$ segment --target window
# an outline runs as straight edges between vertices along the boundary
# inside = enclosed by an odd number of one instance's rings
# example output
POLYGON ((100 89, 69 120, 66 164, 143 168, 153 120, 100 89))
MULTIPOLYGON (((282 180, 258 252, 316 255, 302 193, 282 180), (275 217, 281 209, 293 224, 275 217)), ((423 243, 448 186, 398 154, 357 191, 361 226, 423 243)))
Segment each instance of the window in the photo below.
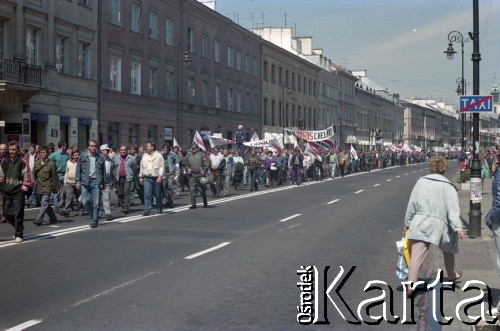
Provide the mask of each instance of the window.
POLYGON ((156 141, 156 126, 148 125, 148 140, 153 141, 153 142, 156 141))
POLYGON ((92 78, 91 55, 91 45, 90 43, 80 42, 79 45, 79 76, 85 78, 90 79, 92 78))
POLYGON ((158 68, 151 67, 150 70, 150 80, 149 82, 150 96, 156 97, 158 92, 157 90, 158 80, 158 68))
POLYGON ((298 85, 297 89, 300 93, 301 89, 301 75, 298 75, 298 79, 297 82, 298 80, 298 85))
POLYGON ((27 58, 26 60, 28 64, 33 65, 39 65, 40 61, 39 56, 39 49, 40 43, 39 36, 40 34, 38 29, 32 28, 28 28, 27 31, 27 58))
POLYGON ((56 36, 56 68, 59 73, 67 73, 68 69, 68 38, 60 36, 56 36))
POLYGON ((240 71, 242 68, 242 54, 240 50, 237 50, 236 55, 236 69, 240 71))
POLYGON ((129 124, 129 139, 128 143, 137 145, 138 143, 138 124, 129 124))
POLYGON ((7 21, 2 19, 1 21, 0 19, 0 60, 2 60, 6 58, 7 56, 6 51, 7 39, 6 41, 7 31, 7 21))
POLYGON ((264 61, 263 66, 263 78, 264 80, 268 80, 268 72, 267 74, 268 69, 268 65, 267 61, 264 61))
POLYGON ((220 55, 220 50, 221 42, 219 40, 215 40, 214 45, 214 58, 215 62, 219 63, 221 62, 220 55))
POLYGON ((234 51, 232 47, 230 46, 228 46, 227 49, 227 65, 229 68, 233 68, 234 66, 234 51))
POLYGON ((195 50, 194 49, 195 42, 194 33, 194 29, 189 27, 187 31, 188 50, 188 52, 194 53, 195 50))
POLYGON ((271 66, 271 81, 274 83, 276 83, 276 79, 275 66, 273 63, 271 66))
POLYGON ((208 35, 206 34, 202 34, 202 57, 207 58, 208 58, 208 35))
POLYGON ((280 67, 279 66, 278 73, 278 84, 282 84, 283 82, 283 69, 280 67))
POLYGON ((259 62, 257 57, 254 57, 253 66, 254 66, 253 71, 254 69, 254 75, 255 77, 259 77, 260 73, 259 62))
POLYGON ((139 3, 132 2, 131 11, 131 31, 133 32, 140 33, 140 20, 142 13, 142 11, 141 4, 139 3))
POLYGON ((119 25, 121 25, 121 0, 110 0, 110 7, 111 19, 111 23, 119 25))
POLYGON ((236 109, 237 112, 241 112, 242 110, 242 92, 238 90, 237 92, 236 109))
POLYGON ((228 88, 228 108, 227 106, 228 111, 232 111, 233 107, 232 109, 233 99, 233 90, 232 88, 228 88))
POLYGON ((111 56, 110 63, 110 89, 116 91, 121 91, 121 66, 122 62, 121 58, 115 57, 116 56, 111 56))
POLYGON ((245 57, 245 72, 248 74, 250 74, 252 69, 251 60, 251 58, 249 54, 246 54, 245 57))
POLYGON ((112 145, 118 146, 120 145, 119 138, 119 123, 117 122, 108 122, 108 141, 110 141, 114 144, 112 145))
POLYGON ((84 6, 90 7, 90 0, 78 0, 78 4, 84 6))
POLYGON ((166 71, 166 79, 165 84, 166 82, 165 89, 165 97, 170 100, 174 99, 173 89, 173 85, 174 73, 170 71, 166 71))
POLYGON ((209 85, 208 81, 204 80, 203 79, 202 85, 203 103, 204 106, 208 106, 209 104, 209 85))
POLYGON ((158 40, 158 15, 156 12, 152 11, 149 14, 149 37, 152 39, 158 40))
POLYGON ((165 25, 166 27, 166 39, 165 41, 167 45, 169 45, 173 46, 174 44, 174 24, 172 19, 168 18, 167 17, 165 25))
POLYGON ((194 77, 189 76, 188 79, 187 83, 189 84, 187 85, 188 91, 188 100, 190 103, 194 103, 195 99, 195 81, 194 77))
POLYGON ((250 106, 251 98, 251 94, 247 92, 246 95, 245 111, 246 113, 250 113, 251 110, 250 106))
POLYGON ((220 104, 221 100, 220 101, 221 95, 221 86, 220 84, 216 84, 215 89, 215 106, 216 108, 220 108, 220 104))
POLYGON ((131 67, 131 93, 134 94, 140 95, 141 93, 141 64, 136 62, 132 62, 131 67))

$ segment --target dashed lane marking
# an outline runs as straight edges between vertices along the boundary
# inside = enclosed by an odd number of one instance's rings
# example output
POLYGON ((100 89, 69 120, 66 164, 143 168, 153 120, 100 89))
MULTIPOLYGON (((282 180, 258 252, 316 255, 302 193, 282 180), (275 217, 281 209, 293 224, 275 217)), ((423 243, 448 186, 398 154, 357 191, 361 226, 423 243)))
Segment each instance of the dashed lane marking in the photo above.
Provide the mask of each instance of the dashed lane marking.
POLYGON ((356 191, 355 194, 357 194, 362 192, 365 190, 358 190, 360 191, 356 191))
POLYGON ((375 184, 372 186, 376 187, 380 185, 381 184, 375 184))
POLYGON ((328 204, 332 204, 339 201, 341 199, 336 199, 334 200, 327 203, 328 204))
POLYGON ((28 321, 13 327, 6 330, 7 331, 19 331, 23 330, 40 323, 43 321, 41 320, 37 320, 33 319, 35 320, 30 320, 28 321))
POLYGON ((291 219, 295 218, 299 216, 301 216, 301 214, 296 214, 291 216, 290 216, 286 218, 280 220, 280 222, 285 222, 291 219))
POLYGON ((185 257, 185 259, 193 259, 208 253, 221 248, 225 246, 230 244, 230 242, 225 242, 213 247, 185 257))

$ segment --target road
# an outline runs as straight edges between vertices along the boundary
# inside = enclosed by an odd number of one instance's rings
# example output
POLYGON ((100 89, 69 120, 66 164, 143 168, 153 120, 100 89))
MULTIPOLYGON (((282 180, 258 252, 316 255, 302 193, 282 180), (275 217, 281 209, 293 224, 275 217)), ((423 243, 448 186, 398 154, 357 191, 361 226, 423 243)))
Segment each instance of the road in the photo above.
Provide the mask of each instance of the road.
MULTIPOLYGON (((374 296, 364 292, 363 288, 369 280, 383 280, 393 288, 395 311, 401 317, 404 298, 394 271, 396 259, 395 241, 400 238, 407 201, 416 179, 428 173, 426 163, 351 175, 341 179, 307 182, 300 186, 288 185, 251 192, 243 190, 227 197, 209 201, 210 208, 187 209, 188 196, 175 200, 176 207, 161 215, 143 217, 139 206, 127 217, 101 223, 98 229, 88 229, 88 218, 78 216, 64 219, 53 227, 32 225, 37 210, 27 210, 25 235, 27 240, 21 244, 12 244, 12 228, 4 223, 0 228, 0 329, 61 330, 285 330, 305 329, 296 321, 300 295, 297 271, 301 266, 315 265, 322 276, 324 267, 329 266, 328 284, 332 282, 342 266, 346 271, 355 265, 355 269, 342 289, 343 297, 354 312, 361 301, 374 296)), ((383 324, 377 327, 366 325, 352 326, 341 318, 331 303, 327 305, 330 326, 310 326, 309 329, 408 329, 408 326, 383 324)), ((456 173, 456 162, 452 162, 447 176, 456 173)))

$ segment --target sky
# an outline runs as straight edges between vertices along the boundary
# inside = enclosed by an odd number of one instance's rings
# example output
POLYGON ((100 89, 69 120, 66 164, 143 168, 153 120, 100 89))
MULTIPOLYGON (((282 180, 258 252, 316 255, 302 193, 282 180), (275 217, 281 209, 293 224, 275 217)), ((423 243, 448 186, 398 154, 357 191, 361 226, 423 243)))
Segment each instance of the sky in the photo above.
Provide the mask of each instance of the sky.
MULTIPOLYGON (((473 31, 473 0, 216 0, 216 11, 246 28, 277 26, 291 26, 293 35, 313 37, 313 47, 323 49, 324 55, 335 63, 349 70, 367 70, 367 76, 376 83, 386 88, 392 93, 399 93, 402 99, 414 98, 427 98, 455 105, 459 105, 459 98, 456 93, 457 81, 461 76, 461 43, 452 44, 457 54, 449 61, 444 53, 448 46, 448 34, 453 31, 459 31, 467 41, 468 33, 473 31)), ((489 95, 495 78, 500 86, 500 0, 479 0, 479 51, 481 55, 479 95, 489 95)), ((464 77, 467 83, 467 95, 473 95, 472 60, 473 44, 472 40, 464 43, 464 77)))

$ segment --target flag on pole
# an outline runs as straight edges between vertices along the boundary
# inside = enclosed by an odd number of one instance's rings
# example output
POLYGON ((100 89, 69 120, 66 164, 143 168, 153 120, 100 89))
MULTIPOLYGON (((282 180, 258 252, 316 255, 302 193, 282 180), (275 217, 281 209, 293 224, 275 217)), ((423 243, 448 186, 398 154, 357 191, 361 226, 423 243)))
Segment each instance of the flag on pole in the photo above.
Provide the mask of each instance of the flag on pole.
POLYGON ((322 161, 322 159, 320 155, 313 149, 309 143, 308 143, 305 148, 304 153, 309 155, 315 159, 322 161))
POLYGON ((250 140, 251 141, 256 141, 260 140, 260 139, 256 132, 254 132, 250 140))
POLYGON ((193 143, 197 144, 199 148, 203 150, 203 151, 207 151, 206 150, 204 143, 200 134, 197 130, 196 132, 193 141, 193 143))
POLYGON ((221 146, 231 144, 236 144, 236 141, 217 137, 209 135, 208 136, 211 148, 218 146, 221 146))
POLYGON ((175 137, 173 139, 173 147, 180 147, 175 137))
POLYGON ((351 145, 350 152, 354 157, 355 160, 358 160, 358 156, 356 151, 353 146, 354 145, 351 145))
POLYGON ((284 147, 281 139, 279 139, 275 136, 269 143, 268 149, 274 151, 278 151, 282 152, 284 149, 284 147))

